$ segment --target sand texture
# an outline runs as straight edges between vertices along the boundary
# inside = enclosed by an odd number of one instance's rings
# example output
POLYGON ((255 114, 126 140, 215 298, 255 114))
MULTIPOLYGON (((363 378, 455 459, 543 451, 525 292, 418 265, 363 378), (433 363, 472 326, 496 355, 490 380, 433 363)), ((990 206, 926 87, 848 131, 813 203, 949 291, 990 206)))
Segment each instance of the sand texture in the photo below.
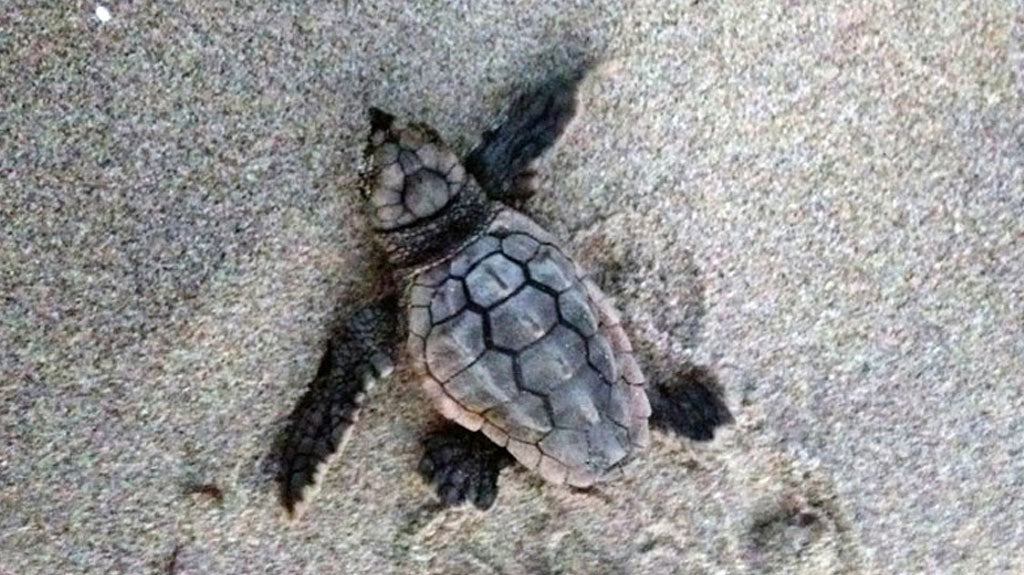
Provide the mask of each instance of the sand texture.
POLYGON ((0 8, 0 573, 371 573, 375 574, 1024 573, 1024 44, 1024 8, 1019 1, 641 2, 241 2, 108 0, 105 23, 92 3, 15 1, 0 8), (384 282, 354 191, 368 105, 428 121, 463 153, 517 86, 588 61, 601 62, 580 88, 583 109, 559 148, 543 160, 540 194, 527 210, 560 237, 617 300, 651 379, 673 378, 690 362, 716 370, 737 422, 713 444, 684 443, 659 434, 625 479, 586 494, 548 486, 524 470, 507 470, 493 511, 439 510, 415 471, 422 434, 437 418, 405 372, 379 391, 307 515, 293 527, 279 521, 271 444, 314 373, 333 322, 379 291, 384 282))

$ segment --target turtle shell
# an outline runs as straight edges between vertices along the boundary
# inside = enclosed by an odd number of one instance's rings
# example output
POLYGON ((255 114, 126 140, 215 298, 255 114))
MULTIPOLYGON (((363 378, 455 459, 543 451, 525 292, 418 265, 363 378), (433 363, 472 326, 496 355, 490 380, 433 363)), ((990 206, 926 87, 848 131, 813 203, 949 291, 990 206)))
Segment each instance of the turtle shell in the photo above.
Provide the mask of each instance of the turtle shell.
POLYGON ((414 367, 435 407, 446 417, 473 431, 479 430, 525 465, 549 481, 587 487, 620 464, 633 448, 646 446, 650 411, 643 378, 616 313, 599 289, 541 227, 520 213, 504 209, 484 232, 447 260, 416 275, 408 292, 409 353, 414 367))

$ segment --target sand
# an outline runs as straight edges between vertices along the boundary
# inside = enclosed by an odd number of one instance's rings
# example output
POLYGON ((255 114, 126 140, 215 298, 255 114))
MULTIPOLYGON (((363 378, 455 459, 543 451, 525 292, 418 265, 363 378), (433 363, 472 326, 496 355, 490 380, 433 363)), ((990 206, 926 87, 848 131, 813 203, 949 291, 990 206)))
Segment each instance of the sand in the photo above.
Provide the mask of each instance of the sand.
POLYGON ((120 1, 39 3, 15 0, 0 13, 0 573, 611 573, 1024 573, 1024 155, 1024 9, 1019 2, 634 2, 348 2, 241 3, 120 1), (507 470, 493 511, 439 510, 415 472, 421 434, 437 417, 407 376, 381 389, 308 514, 293 527, 279 521, 269 448, 314 373, 332 322, 375 293, 383 281, 353 189, 368 105, 429 121, 463 153, 516 86, 591 60, 602 62, 580 89, 584 108, 562 145, 544 161, 541 193, 528 210, 560 236, 617 299, 653 379, 671 378, 689 362, 717 371, 737 423, 710 445, 657 435, 625 479, 588 494, 550 487, 524 471, 507 470))

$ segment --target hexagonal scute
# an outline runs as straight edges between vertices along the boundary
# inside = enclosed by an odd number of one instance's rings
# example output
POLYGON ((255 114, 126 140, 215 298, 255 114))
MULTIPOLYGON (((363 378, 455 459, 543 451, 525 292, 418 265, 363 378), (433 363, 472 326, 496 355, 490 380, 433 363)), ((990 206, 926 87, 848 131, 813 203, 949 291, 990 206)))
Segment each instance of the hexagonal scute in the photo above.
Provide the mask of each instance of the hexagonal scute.
POLYGON ((447 202, 449 198, 448 183, 432 171, 426 170, 421 170, 407 178, 404 201, 406 208, 418 218, 429 216, 441 209, 447 202))
POLYGON ((436 324, 444 321, 464 308, 466 304, 465 293, 463 286, 462 280, 455 278, 451 278, 435 291, 430 306, 430 312, 432 321, 436 324))
POLYGON ((499 250, 500 246, 500 241, 495 237, 487 235, 479 238, 475 241, 464 248, 456 257, 452 259, 449 268, 449 274, 463 278, 471 266, 488 255, 499 250))
POLYGON ((553 422, 556 427, 584 431, 601 420, 602 416, 598 406, 610 391, 593 369, 585 365, 575 378, 551 392, 548 397, 552 410, 553 422))
POLYGON ((480 430, 486 437, 499 446, 504 447, 509 443, 509 436, 503 429, 496 426, 485 420, 480 430))
POLYGON ((374 161, 377 166, 385 166, 397 162, 400 149, 395 143, 387 143, 377 148, 374 154, 374 161))
POLYGON ((586 432, 566 429, 555 429, 538 444, 542 452, 556 459, 571 468, 581 467, 587 464, 589 448, 588 443, 588 436, 586 432))
POLYGON ((618 462, 627 455, 628 433, 625 429, 617 426, 610 422, 604 422, 588 429, 587 436, 589 447, 590 468, 606 470, 618 462))
POLYGON ((415 219, 415 216, 406 210, 403 206, 397 205, 387 205, 376 209, 376 215, 380 223, 381 227, 387 229, 410 223, 415 219))
POLYGON ((401 150, 398 157, 402 170, 407 176, 415 173, 421 170, 423 166, 422 162, 413 151, 405 150, 401 150))
POLYGON ((410 360, 410 364, 416 372, 422 372, 425 368, 424 360, 425 356, 425 340, 420 336, 410 331, 406 343, 406 347, 410 360))
POLYGON ((384 164, 377 176, 378 186, 384 189, 397 193, 401 192, 404 185, 404 175, 401 166, 396 162, 385 165, 384 164))
POLYGON ((402 203, 402 194, 398 191, 389 188, 379 187, 373 194, 371 198, 371 203, 375 208, 398 204, 402 203))
POLYGON ((523 233, 533 238, 542 243, 554 243, 557 241, 553 235, 523 213, 513 210, 502 210, 493 222, 492 229, 514 233, 523 233))
POLYGON ((546 454, 542 454, 540 463, 536 470, 545 480, 557 484, 562 484, 566 481, 569 470, 566 465, 554 458, 546 454))
POLYGON ((642 449, 646 448, 649 444, 650 440, 650 430, 646 419, 642 419, 633 422, 628 431, 628 439, 631 444, 637 448, 642 449))
POLYGON ((575 487, 584 488, 590 487, 600 479, 600 475, 590 468, 585 467, 583 468, 577 468, 570 470, 566 479, 567 484, 575 487))
POLYGON ((590 364, 600 372, 607 382, 612 383, 616 382, 618 375, 615 363, 615 357, 608 341, 602 334, 599 333, 588 339, 588 357, 590 364))
POLYGON ((399 143, 402 148, 407 148, 412 150, 416 150, 424 144, 424 133, 418 130, 403 130, 400 136, 399 143))
POLYGON ((570 287, 575 276, 572 263, 553 247, 545 245, 540 248, 528 265, 531 280, 542 284, 556 291, 562 291, 570 287))
POLYGON ((608 406, 606 411, 610 419, 616 423, 623 426, 629 426, 630 422, 632 408, 630 391, 626 388, 629 387, 621 382, 616 383, 608 387, 610 395, 608 406))
POLYGON ((534 469, 539 465, 541 457, 541 451, 534 445, 513 439, 508 442, 506 449, 522 464, 529 469, 534 469))
POLYGON ((436 170, 438 165, 439 153, 437 145, 432 143, 426 143, 416 150, 416 153, 425 168, 432 170, 436 170))
POLYGON ((588 297, 582 286, 577 282, 574 289, 570 289, 560 294, 558 300, 560 316, 563 321, 569 324, 581 334, 588 337, 596 333, 598 326, 597 316, 589 305, 588 297))
POLYGON ((433 288, 418 284, 413 284, 408 292, 408 305, 413 306, 429 306, 432 297, 435 290, 433 288))
POLYGON ((617 356, 617 364, 619 372, 624 380, 628 383, 635 386, 639 386, 644 384, 646 380, 633 354, 629 353, 622 353, 617 356))
POLYGON ((423 307, 410 307, 407 317, 408 321, 408 328, 410 332, 424 338, 429 334, 431 327, 430 315, 428 309, 423 307))
POLYGON ((478 263, 475 267, 466 277, 466 285, 471 299, 480 306, 489 307, 507 297, 526 281, 523 271, 519 264, 499 253, 495 253, 478 263))
POLYGON ((447 266, 443 264, 433 267, 419 274, 415 278, 415 284, 420 286, 431 287, 436 287, 449 278, 451 274, 447 266))
POLYGON ((542 337, 557 322, 557 313, 554 300, 551 296, 531 287, 526 287, 517 294, 488 312, 491 329, 491 337, 494 344, 503 348, 519 351, 542 337))
POLYGON ((446 178, 448 182, 455 186, 463 184, 465 181, 466 174, 465 169, 461 164, 455 164, 446 174, 446 178))
POLYGON ((599 373, 591 366, 588 364, 574 376, 574 381, 578 381, 584 383, 596 408, 603 418, 607 416, 612 398, 612 390, 613 386, 607 383, 599 373))
POLYGON ((448 381, 444 387, 451 397, 468 410, 475 412, 481 412, 508 401, 518 393, 515 385, 512 358, 499 352, 488 350, 475 363, 448 381))
POLYGON ((512 437, 522 441, 534 443, 538 441, 553 428, 544 400, 538 396, 527 392, 520 392, 519 396, 513 401, 501 405, 486 412, 484 417, 496 426, 504 430, 512 437))
POLYGON ((525 234, 515 233, 505 237, 502 241, 502 252, 514 260, 524 263, 528 261, 533 257, 540 245, 536 240, 525 234))
POLYGON ((485 345, 483 337, 483 318, 472 311, 465 310, 451 320, 432 328, 427 338, 426 349, 426 362, 431 374, 440 381, 444 382, 472 363, 483 353, 485 345))
POLYGON ((567 382, 584 367, 592 371, 587 362, 585 341, 577 334, 564 326, 558 326, 541 341, 521 353, 517 359, 521 371, 523 388, 546 395, 568 384, 567 382))

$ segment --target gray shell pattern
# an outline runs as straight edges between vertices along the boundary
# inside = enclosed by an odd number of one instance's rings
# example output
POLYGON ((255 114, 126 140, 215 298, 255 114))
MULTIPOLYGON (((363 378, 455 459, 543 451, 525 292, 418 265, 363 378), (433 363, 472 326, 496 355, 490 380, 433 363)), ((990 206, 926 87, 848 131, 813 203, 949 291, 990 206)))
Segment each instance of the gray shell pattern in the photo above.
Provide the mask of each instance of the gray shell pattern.
POLYGON ((624 461, 632 449, 647 445, 649 408, 642 375, 616 313, 605 296, 546 231, 523 214, 503 209, 488 229, 447 260, 417 274, 408 291, 408 351, 414 367, 435 407, 446 417, 473 431, 480 430, 528 468, 536 470, 548 481, 586 487, 601 479, 624 461))

